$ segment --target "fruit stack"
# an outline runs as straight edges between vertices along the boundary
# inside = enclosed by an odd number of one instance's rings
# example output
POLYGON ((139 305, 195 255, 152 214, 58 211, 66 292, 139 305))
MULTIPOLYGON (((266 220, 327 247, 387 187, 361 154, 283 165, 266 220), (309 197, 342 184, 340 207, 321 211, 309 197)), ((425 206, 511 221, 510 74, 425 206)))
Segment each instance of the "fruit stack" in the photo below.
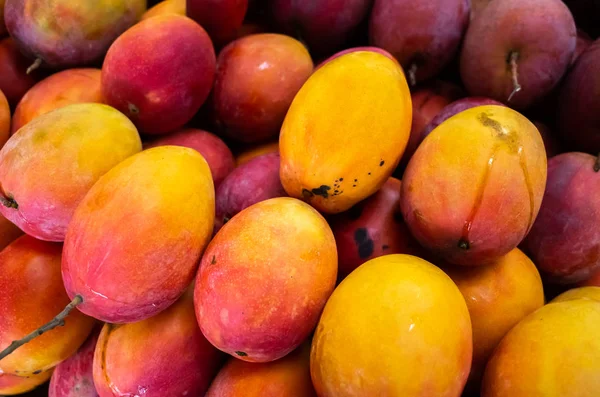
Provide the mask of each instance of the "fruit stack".
POLYGON ((0 0, 0 395, 73 397, 600 397, 600 117, 600 6, 588 0, 163 0, 0 0))

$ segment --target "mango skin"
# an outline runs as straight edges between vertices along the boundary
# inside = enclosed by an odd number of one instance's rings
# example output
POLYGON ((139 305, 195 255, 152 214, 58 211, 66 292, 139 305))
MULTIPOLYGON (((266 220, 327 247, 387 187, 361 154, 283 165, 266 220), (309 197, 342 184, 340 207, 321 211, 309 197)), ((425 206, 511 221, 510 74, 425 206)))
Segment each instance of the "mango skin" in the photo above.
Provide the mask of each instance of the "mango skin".
POLYGON ((16 131, 36 117, 58 108, 77 103, 103 103, 100 81, 102 72, 98 69, 88 68, 82 68, 80 69, 71 69, 56 73, 41 81, 29 90, 23 97, 17 106, 14 114, 11 129, 11 135, 15 133, 16 131))
POLYGON ((203 396, 224 361, 225 356, 209 343, 198 328, 194 312, 193 291, 190 289, 174 304, 166 310, 154 317, 143 321, 122 325, 105 324, 100 335, 95 353, 93 369, 94 382, 100 397, 105 397, 137 395, 148 397, 186 396, 203 396))
POLYGON ((543 141, 535 126, 519 113, 504 106, 487 105, 468 109, 446 120, 430 133, 421 144, 410 161, 403 178, 401 201, 402 214, 412 233, 422 245, 453 264, 466 265, 484 265, 498 259, 516 247, 531 228, 540 208, 546 182, 547 162, 543 141))
POLYGON ((410 93, 402 70, 396 62, 379 53, 368 51, 358 51, 343 55, 330 61, 314 72, 297 94, 287 114, 281 130, 279 147, 281 156, 280 178, 285 189, 291 197, 301 198, 320 211, 327 213, 338 213, 346 210, 377 191, 394 171, 406 146, 409 137, 412 113, 410 93))
POLYGON ((596 301, 600 302, 600 287, 594 286, 585 286, 571 289, 559 295, 551 301, 554 302, 558 302, 574 300, 579 299, 587 299, 596 301))
POLYGON ((84 344, 79 349, 76 353, 55 367, 50 382, 48 392, 48 397, 99 397, 94 385, 93 378, 93 362, 94 354, 101 326, 96 326, 84 344))
POLYGON ((23 52, 32 59, 41 58, 43 65, 53 68, 68 68, 87 65, 101 59, 113 41, 137 21, 146 10, 146 0, 141 0, 6 0, 5 9, 5 20, 8 31, 23 52))
POLYGON ((0 152, 0 184, 2 188, 2 196, 16 202, 12 208, 0 204, 0 212, 27 233, 41 240, 54 241, 64 241, 67 227, 77 206, 87 192, 100 177, 118 163, 141 150, 141 140, 134 125, 122 114, 108 106, 100 104, 74 104, 56 110, 38 117, 12 136, 0 152))
POLYGON ((390 177, 380 190, 372 196, 343 213, 330 217, 329 222, 335 237, 338 251, 338 278, 342 279, 368 260, 385 255, 394 254, 408 254, 423 257, 426 253, 410 233, 402 218, 399 206, 401 181, 395 178, 390 177))
POLYGON ((447 275, 430 263, 414 256, 397 254, 379 257, 362 265, 352 273, 338 286, 325 307, 312 342, 311 361, 311 375, 317 394, 321 397, 377 396, 398 397, 460 397, 469 372, 472 352, 471 325, 466 304, 459 290, 447 275))
POLYGON ((279 360, 268 363, 250 363, 233 358, 223 367, 214 380, 205 397, 235 397, 239 396, 252 397, 317 397, 312 384, 309 367, 310 361, 310 343, 304 343, 300 348, 279 360))
POLYGON ((466 389, 475 393, 479 391, 486 363, 496 347, 508 331, 526 316, 543 306, 545 302, 544 293, 541 277, 534 263, 519 249, 516 248, 509 253, 490 265, 466 268, 453 266, 442 266, 442 270, 451 277, 463 295, 469 311, 472 324, 473 336, 473 360, 470 374, 466 389))
POLYGON ((199 153, 192 149, 174 146, 163 146, 143 151, 120 163, 101 178, 88 193, 75 212, 65 240, 62 267, 63 280, 69 296, 81 295, 84 301, 79 307, 81 311, 102 321, 116 323, 141 321, 159 313, 176 301, 192 281, 198 265, 198 260, 212 233, 215 207, 213 183, 208 165, 199 153))
POLYGON ((486 368, 481 395, 483 397, 501 397, 505 396, 518 397, 596 397, 600 388, 600 341, 596 335, 600 325, 600 302, 584 299, 570 301, 551 303, 533 313, 524 319, 507 334, 495 351, 486 368))
POLYGON ((206 31, 199 25, 185 16, 169 14, 147 19, 135 25, 120 36, 109 49, 102 67, 102 91, 107 103, 127 115, 142 132, 149 134, 162 134, 176 131, 184 126, 196 113, 207 98, 214 80, 216 59, 212 43, 206 31))
POLYGON ((19 395, 25 393, 34 389, 48 380, 52 374, 52 370, 41 373, 37 375, 33 375, 28 377, 20 377, 8 374, 0 374, 0 395, 5 396, 19 395))
MULTIPOLYGON (((0 316, 4 325, 0 330, 0 348, 4 349, 14 340, 21 338, 50 321, 70 302, 63 286, 60 271, 61 253, 62 245, 38 240, 25 234, 0 252, 0 316)), ((16 350, 0 362, 0 373, 22 376, 35 375, 36 372, 48 370, 73 354, 85 340, 91 331, 95 321, 74 309, 65 320, 65 326, 55 328, 16 350)))
POLYGON ((337 256, 334 237, 324 218, 307 204, 292 198, 273 198, 250 206, 232 218, 214 237, 203 256, 196 282, 195 295, 195 305, 198 322, 203 333, 214 346, 239 359, 251 362, 267 362, 277 360, 297 348, 309 335, 316 325, 320 314, 335 285, 337 270, 337 256))

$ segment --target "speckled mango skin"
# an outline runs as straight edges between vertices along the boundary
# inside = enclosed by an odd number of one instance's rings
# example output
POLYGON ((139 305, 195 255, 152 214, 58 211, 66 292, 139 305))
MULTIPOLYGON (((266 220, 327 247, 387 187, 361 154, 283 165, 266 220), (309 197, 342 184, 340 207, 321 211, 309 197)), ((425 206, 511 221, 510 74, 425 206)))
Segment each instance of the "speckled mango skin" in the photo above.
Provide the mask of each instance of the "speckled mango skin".
POLYGON ((212 240, 203 256, 196 282, 195 297, 196 313, 201 330, 209 341, 218 348, 241 360, 253 362, 268 362, 281 358, 295 349, 306 339, 315 327, 322 309, 335 286, 337 271, 337 255, 333 233, 323 217, 306 203, 292 198, 273 198, 253 205, 240 212, 222 227, 212 240))
POLYGON ((198 327, 194 313, 193 292, 190 288, 175 304, 156 316, 143 321, 122 325, 105 324, 100 335, 95 353, 93 369, 94 381, 100 397, 115 397, 139 395, 146 397, 186 396, 192 397, 203 396, 226 357, 206 340, 198 327))
POLYGON ((377 191, 393 172, 401 157, 408 141, 411 126, 412 108, 409 89, 404 74, 398 63, 377 52, 367 51, 356 51, 337 57, 319 68, 307 81, 297 94, 287 114, 281 130, 279 147, 281 156, 280 178, 289 196, 303 199, 320 211, 327 213, 338 213, 346 210, 377 191))
POLYGON ((146 10, 146 0, 6 0, 5 9, 5 20, 8 31, 22 50, 32 59, 40 58, 44 65, 54 68, 66 68, 87 65, 101 59, 113 41, 122 33, 139 20, 141 16, 146 10))
POLYGON ((70 224, 65 241, 62 266, 63 279, 69 296, 81 295, 84 301, 79 307, 82 312, 106 322, 121 323, 140 321, 158 314, 177 300, 192 281, 201 255, 212 234, 215 208, 214 187, 209 166, 201 155, 193 149, 175 146, 162 146, 143 151, 122 162, 112 169, 95 184, 79 205, 70 224))
POLYGON ((64 241, 67 227, 77 206, 87 192, 100 177, 118 163, 141 150, 141 141, 135 126, 122 114, 113 108, 100 104, 73 104, 45 114, 35 119, 11 137, 0 152, 0 193, 6 198, 13 199, 17 208, 0 205, 0 212, 27 233, 41 240, 54 241, 64 241))
POLYGON ((471 324, 467 307, 461 293, 449 277, 431 263, 413 256, 397 254, 383 256, 369 261, 359 267, 338 286, 327 303, 313 338, 311 356, 311 377, 319 397, 352 397, 375 396, 398 397, 460 397, 469 373, 472 350, 471 324))
POLYGON ((86 68, 64 70, 52 75, 38 83, 27 92, 16 107, 11 126, 11 135, 23 126, 35 118, 58 108, 77 103, 103 103, 100 81, 101 73, 100 69, 86 68))
POLYGON ((600 340, 597 335, 600 324, 600 302, 587 299, 578 299, 562 302, 550 303, 525 318, 508 333, 497 348, 487 365, 484 377, 481 397, 596 397, 600 388, 600 340))
POLYGON ((535 126, 519 113, 507 107, 487 105, 466 110, 446 120, 431 132, 420 145, 410 161, 403 177, 401 197, 401 207, 404 218, 413 234, 422 245, 452 263, 462 265, 484 265, 492 262, 516 248, 531 228, 539 211, 546 183, 547 171, 547 160, 543 141, 535 126))
POLYGON ((250 363, 232 358, 223 368, 216 377, 205 397, 317 397, 312 384, 309 367, 310 361, 310 343, 307 342, 284 358, 268 363, 250 363))
POLYGON ((487 361, 506 333, 520 321, 528 315, 543 306, 545 302, 544 293, 541 277, 535 265, 523 252, 516 248, 490 265, 472 267, 444 266, 443 269, 457 285, 464 297, 468 307, 472 324, 473 336, 473 359, 470 376, 467 385, 467 391, 478 392, 481 386, 481 380, 487 361))
POLYGON ((44 372, 37 375, 33 375, 29 377, 19 377, 14 375, 4 374, 0 374, 0 395, 5 396, 19 395, 27 392, 37 387, 47 381, 52 374, 52 370, 44 372))
MULTIPOLYGON (((61 254, 62 244, 39 241, 25 234, 0 252, 0 316, 3 325, 0 329, 0 349, 4 349, 14 340, 21 338, 50 321, 70 302, 63 285, 60 272, 61 254)), ((74 309, 65 320, 65 326, 56 328, 48 332, 19 348, 0 362, 0 373, 22 376, 35 375, 36 372, 49 370, 74 353, 86 339, 94 324, 94 320, 74 309)))

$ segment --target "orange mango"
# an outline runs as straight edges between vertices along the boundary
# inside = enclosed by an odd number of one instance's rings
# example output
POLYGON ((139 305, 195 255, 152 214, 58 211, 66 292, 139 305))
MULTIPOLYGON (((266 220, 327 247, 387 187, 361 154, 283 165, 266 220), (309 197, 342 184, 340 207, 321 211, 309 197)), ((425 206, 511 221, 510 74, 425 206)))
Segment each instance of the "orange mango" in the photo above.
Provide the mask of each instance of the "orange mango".
POLYGON ((241 211, 225 224, 214 237, 203 256, 196 282, 195 295, 196 313, 200 327, 208 340, 218 348, 244 361, 257 362, 269 362, 283 357, 298 347, 313 331, 324 305, 334 288, 337 274, 337 253, 333 234, 324 218, 310 206, 296 199, 280 197, 259 202, 241 211))
POLYGON ((422 245, 452 263, 463 265, 482 265, 493 262, 517 247, 531 228, 540 208, 547 178, 547 160, 543 141, 536 127, 522 115, 508 107, 487 105, 468 109, 446 120, 431 132, 420 145, 409 163, 403 178, 401 201, 402 213, 412 233, 422 245))
POLYGON ((412 108, 409 89, 404 74, 399 64, 378 52, 366 51, 356 51, 335 58, 321 67, 307 80, 294 99, 282 126, 279 143, 281 158, 280 176, 283 185, 289 196, 303 199, 320 211, 328 213, 338 213, 346 210, 377 191, 385 182, 397 165, 408 141, 411 125, 412 108))
MULTIPOLYGON (((12 341, 20 339, 53 319, 70 301, 63 285, 61 275, 61 244, 39 241, 25 234, 0 252, 0 316, 2 323, 0 330, 0 349, 6 348, 12 341)), ((22 376, 31 376, 50 369, 76 352, 92 330, 95 321, 74 309, 65 320, 65 325, 51 330, 22 346, 0 361, 0 373, 22 376)))
POLYGON ((65 241, 62 266, 64 283, 70 297, 81 296, 84 302, 78 308, 83 312, 105 322, 124 323, 140 321, 158 314, 176 301, 193 280, 201 254, 209 240, 213 230, 215 206, 213 182, 208 164, 198 152, 192 149, 178 146, 162 146, 145 150, 120 163, 98 180, 79 205, 69 226, 65 241))
POLYGON ((535 397, 596 397, 600 388, 600 341, 597 334, 600 327, 600 303, 585 298, 548 304, 526 317, 507 334, 494 352, 486 367, 481 394, 482 397, 535 397))
POLYGON ((471 391, 479 391, 485 366, 494 349, 500 342, 506 333, 521 320, 528 315, 543 306, 545 301, 541 277, 533 262, 519 249, 515 249, 490 265, 464 268, 447 266, 443 269, 457 285, 464 297, 468 307, 472 324, 473 334, 473 360, 467 389, 471 391))
POLYGON ((86 68, 84 69, 69 69, 52 75, 38 83, 25 94, 17 106, 14 114, 11 129, 11 134, 13 134, 24 125, 33 119, 52 110, 72 104, 79 103, 103 103, 100 81, 101 73, 99 69, 86 68))
POLYGON ((313 339, 311 355, 311 375, 319 397, 381 396, 394 397, 460 397, 469 373, 472 351, 472 332, 467 306, 459 290, 449 277, 431 263, 410 255, 396 254, 383 256, 369 261, 359 267, 340 283, 327 303, 313 339))
POLYGON ((299 348, 282 359, 268 363, 250 363, 233 358, 227 363, 214 380, 205 397, 236 397, 240 396, 249 397, 316 397, 310 375, 309 365, 310 353, 310 343, 305 343, 299 348))
POLYGON ((27 233, 39 239, 51 241, 63 241, 67 227, 77 206, 87 192, 100 177, 118 163, 141 150, 141 141, 135 126, 123 114, 106 105, 85 103, 69 105, 38 117, 12 136, 0 152, 0 212, 27 233))

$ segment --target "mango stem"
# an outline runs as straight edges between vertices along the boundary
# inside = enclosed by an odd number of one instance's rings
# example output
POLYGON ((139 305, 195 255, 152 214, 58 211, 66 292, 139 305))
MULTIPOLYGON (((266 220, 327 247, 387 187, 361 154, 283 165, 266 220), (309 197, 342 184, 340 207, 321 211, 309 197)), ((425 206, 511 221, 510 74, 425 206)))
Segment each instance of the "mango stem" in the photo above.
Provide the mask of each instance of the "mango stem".
POLYGON ((600 153, 596 158, 596 160, 593 167, 594 172, 599 172, 600 170, 600 153))
POLYGON ((60 326, 64 326, 66 317, 70 314, 70 312, 83 302, 83 299, 81 295, 76 295, 72 301, 55 317, 49 322, 21 339, 13 341, 9 346, 0 352, 0 361, 22 346, 36 338, 49 331, 60 326))
POLYGON ((519 82, 518 77, 518 66, 517 62, 519 57, 519 53, 515 51, 512 51, 509 56, 509 62, 511 69, 512 81, 513 85, 513 89, 511 93, 508 98, 507 102, 510 102, 515 94, 521 91, 522 87, 519 82))
POLYGON ((28 75, 40 67, 42 63, 43 62, 41 58, 36 58, 32 65, 31 65, 27 68, 26 73, 28 75))
POLYGON ((410 86, 413 87, 415 86, 417 82, 416 77, 416 73, 418 68, 416 64, 417 63, 412 63, 409 68, 408 70, 408 74, 409 82, 410 86))

